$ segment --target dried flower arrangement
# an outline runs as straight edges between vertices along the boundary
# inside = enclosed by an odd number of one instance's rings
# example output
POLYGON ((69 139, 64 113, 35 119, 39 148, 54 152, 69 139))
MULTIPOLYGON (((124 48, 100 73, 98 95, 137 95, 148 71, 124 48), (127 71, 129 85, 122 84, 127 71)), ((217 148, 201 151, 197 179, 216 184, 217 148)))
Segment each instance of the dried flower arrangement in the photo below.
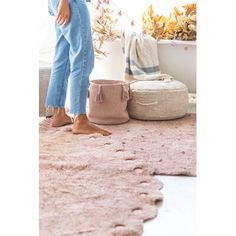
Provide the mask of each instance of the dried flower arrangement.
POLYGON ((196 15, 197 9, 196 3, 190 3, 192 4, 187 4, 182 7, 182 11, 177 7, 175 7, 169 17, 166 17, 162 15, 154 14, 153 7, 152 5, 149 6, 148 13, 144 12, 142 19, 143 25, 143 31, 156 39, 168 39, 173 40, 171 39, 184 40, 196 40, 196 27, 197 19, 196 15))
POLYGON ((120 37, 120 33, 116 28, 116 26, 118 19, 113 19, 112 15, 113 11, 110 6, 110 1, 108 0, 98 0, 96 5, 94 4, 93 3, 94 9, 94 17, 92 26, 95 55, 99 58, 100 55, 104 55, 104 56, 108 54, 107 52, 102 51, 102 46, 106 40, 114 40, 120 37))

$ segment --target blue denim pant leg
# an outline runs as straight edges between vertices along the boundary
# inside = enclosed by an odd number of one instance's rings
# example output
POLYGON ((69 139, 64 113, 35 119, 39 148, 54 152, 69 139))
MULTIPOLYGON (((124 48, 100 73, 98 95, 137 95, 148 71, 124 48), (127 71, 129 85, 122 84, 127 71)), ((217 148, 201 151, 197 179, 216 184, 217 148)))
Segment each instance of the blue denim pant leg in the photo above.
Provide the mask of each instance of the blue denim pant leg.
MULTIPOLYGON (((52 73, 46 102, 46 106, 60 107, 65 104, 65 96, 68 80, 68 75, 70 75, 70 82, 71 107, 70 112, 77 115, 86 113, 86 105, 89 82, 89 77, 94 66, 94 54, 91 29, 90 18, 87 6, 85 0, 70 0, 69 2, 71 11, 70 22, 65 26, 60 26, 56 23, 57 41, 54 60, 52 69, 52 73)), ((55 1, 55 5, 58 0, 51 0, 51 2, 55 1)))
POLYGON ((57 24, 55 25, 56 31, 56 42, 54 59, 52 67, 51 75, 49 83, 47 96, 45 105, 47 108, 50 107, 58 107, 63 108, 65 107, 65 103, 68 83, 68 79, 70 72, 69 52, 70 46, 69 44, 62 33, 57 24))

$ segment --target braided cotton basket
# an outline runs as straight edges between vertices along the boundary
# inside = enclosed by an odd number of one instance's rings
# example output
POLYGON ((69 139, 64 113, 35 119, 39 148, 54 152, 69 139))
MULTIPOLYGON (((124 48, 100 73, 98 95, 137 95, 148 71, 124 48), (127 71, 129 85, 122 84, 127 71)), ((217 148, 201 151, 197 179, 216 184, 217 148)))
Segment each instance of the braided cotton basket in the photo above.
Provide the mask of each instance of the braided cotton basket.
POLYGON ((127 102, 130 98, 129 83, 124 81, 114 80, 90 80, 89 95, 89 106, 88 119, 93 123, 109 125, 112 124, 119 124, 129 121, 129 116, 127 110, 127 102))
POLYGON ((182 83, 178 81, 174 80, 154 80, 152 81, 136 81, 130 85, 132 93, 132 99, 128 103, 128 110, 130 117, 137 119, 144 120, 165 120, 174 119, 182 117, 187 113, 188 105, 188 88, 182 83))

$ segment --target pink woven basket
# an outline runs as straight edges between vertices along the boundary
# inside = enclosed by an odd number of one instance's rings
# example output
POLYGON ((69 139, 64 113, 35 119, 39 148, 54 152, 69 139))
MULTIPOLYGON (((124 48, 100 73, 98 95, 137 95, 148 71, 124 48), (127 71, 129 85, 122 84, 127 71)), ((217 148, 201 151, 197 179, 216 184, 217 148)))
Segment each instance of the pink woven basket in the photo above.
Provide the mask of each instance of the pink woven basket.
POLYGON ((108 125, 115 124, 119 124, 127 122, 129 120, 129 116, 127 110, 127 103, 130 98, 130 88, 128 83, 124 81, 114 80, 90 80, 89 95, 89 106, 88 119, 92 122, 98 124, 108 125))

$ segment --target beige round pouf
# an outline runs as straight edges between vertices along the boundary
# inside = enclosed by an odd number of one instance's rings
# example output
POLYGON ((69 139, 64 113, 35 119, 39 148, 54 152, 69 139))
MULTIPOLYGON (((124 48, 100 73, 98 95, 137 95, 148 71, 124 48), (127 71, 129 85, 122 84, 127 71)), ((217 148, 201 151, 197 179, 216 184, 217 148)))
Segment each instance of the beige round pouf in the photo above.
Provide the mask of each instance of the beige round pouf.
POLYGON ((131 118, 143 120, 167 120, 174 119, 182 117, 187 113, 188 105, 188 90, 187 86, 180 82, 176 80, 168 80, 164 81, 158 80, 151 81, 137 81, 130 84, 130 86, 132 93, 132 99, 128 103, 128 112, 131 118))

